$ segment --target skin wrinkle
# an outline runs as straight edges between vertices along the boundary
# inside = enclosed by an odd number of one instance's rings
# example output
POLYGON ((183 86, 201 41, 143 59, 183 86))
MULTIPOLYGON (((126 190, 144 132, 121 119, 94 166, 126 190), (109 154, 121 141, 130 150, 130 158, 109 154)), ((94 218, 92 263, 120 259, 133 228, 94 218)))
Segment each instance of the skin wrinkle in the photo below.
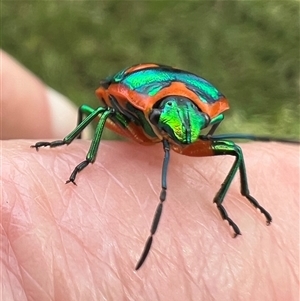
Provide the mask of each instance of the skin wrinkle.
MULTIPOLYGON (((133 199, 138 203, 140 204, 139 201, 139 197, 137 193, 136 194, 135 190, 130 184, 128 187, 128 191, 129 189, 128 193, 126 193, 129 197, 133 199), (129 193, 130 190, 131 194, 129 193)), ((145 203, 147 201, 146 199, 145 203)))
POLYGON ((6 290, 2 290, 2 296, 3 300, 16 300, 25 299, 25 293, 19 281, 14 281, 16 278, 14 274, 10 269, 9 271, 9 267, 5 266, 6 269, 7 267, 7 271, 4 271, 1 278, 5 278, 5 275, 8 279, 8 281, 7 285, 3 285, 2 287, 5 287, 6 290), (13 290, 9 288, 14 288, 13 290), (12 276, 13 273, 13 278, 12 276))
POLYGON ((101 212, 105 212, 104 211, 108 203, 107 202, 108 198, 109 200, 109 194, 111 190, 111 182, 112 182, 111 178, 108 178, 107 185, 104 186, 104 195, 102 199, 102 203, 101 204, 98 200, 96 203, 98 209, 99 208, 101 212))
MULTIPOLYGON (((139 200, 137 198, 139 207, 141 209, 139 214, 141 215, 142 213, 144 221, 146 221, 146 227, 148 228, 145 228, 147 232, 147 234, 145 235, 149 235, 150 227, 151 227, 151 223, 148 219, 147 214, 144 209, 145 206, 142 206, 139 200)), ((145 243, 146 236, 144 236, 145 230, 140 228, 137 229, 137 234, 140 234, 138 235, 144 237, 144 238, 138 240, 141 241, 143 243, 145 243)), ((154 208, 152 215, 153 217, 154 212, 155 209, 154 208)))
MULTIPOLYGON (((126 228, 127 227, 127 223, 126 223, 120 219, 119 220, 116 216, 115 218, 115 215, 109 213, 109 217, 111 217, 113 219, 117 219, 118 225, 120 224, 124 227, 122 228, 126 228)), ((117 231, 117 233, 121 236, 125 237, 126 238, 130 241, 130 240, 134 240, 133 239, 132 235, 128 234, 130 235, 127 235, 120 231, 117 231)))
MULTIPOLYGON (((207 221, 200 219, 200 215, 199 214, 195 214, 196 210, 194 210, 190 209, 191 206, 195 206, 200 209, 199 210, 201 214, 205 216, 207 212, 212 210, 216 210, 216 206, 213 205, 212 201, 210 202, 207 201, 206 198, 199 196, 199 202, 193 202, 193 204, 190 203, 187 205, 180 200, 178 200, 178 206, 181 206, 190 217, 192 221, 193 220, 196 221, 199 226, 198 230, 199 229, 204 228, 209 233, 209 229, 206 225, 208 224, 207 221)), ((197 195, 198 197, 198 194, 195 190, 195 195, 197 195)), ((193 194, 194 193, 191 193, 191 199, 193 194)))
MULTIPOLYGON (((179 210, 178 210, 174 213, 173 209, 170 204, 170 211, 172 214, 173 215, 171 221, 178 224, 179 227, 185 227, 186 225, 187 224, 182 225, 180 221, 177 217, 179 215, 183 214, 188 217, 190 218, 187 218, 193 222, 197 222, 201 228, 202 227, 205 226, 194 218, 192 214, 192 211, 180 202, 180 200, 175 197, 172 199, 172 203, 176 203, 175 202, 178 204, 179 210)), ((198 204, 195 205, 198 206, 198 204)), ((201 206, 200 209, 201 211, 201 206)))
MULTIPOLYGON (((204 242, 202 241, 203 231, 204 233, 203 229, 206 226, 202 223, 199 227, 199 223, 196 220, 190 219, 191 222, 182 224, 179 220, 175 215, 171 220, 172 227, 181 228, 183 229, 185 234, 185 231, 189 230, 189 232, 192 237, 199 236, 199 238, 195 244, 196 245, 198 250, 204 250, 205 248, 204 242), (193 231, 192 231, 188 229, 193 229, 193 231)), ((179 234, 175 236, 174 235, 173 240, 181 246, 182 252, 186 258, 185 258, 187 263, 189 261, 190 256, 195 256, 193 252, 190 247, 191 246, 193 242, 191 237, 184 234, 183 235, 179 234)))
MULTIPOLYGON (((85 252, 87 249, 86 249, 86 245, 85 244, 83 244, 83 249, 85 252)), ((69 233, 70 235, 73 235, 74 237, 75 233, 69 233)), ((78 238, 78 243, 80 244, 80 239, 78 238)), ((77 237, 77 236, 76 236, 77 237)), ((77 239, 77 238, 76 238, 77 239)))
MULTIPOLYGON (((290 268, 291 266, 291 269, 290 270, 295 279, 296 282, 299 276, 300 275, 297 275, 299 272, 299 268, 297 269, 298 271, 298 273, 293 269, 293 266, 297 266, 297 260, 293 255, 290 249, 283 246, 284 245, 286 245, 287 244, 281 241, 283 240, 279 237, 276 237, 276 239, 274 239, 274 244, 276 244, 279 248, 282 254, 283 254, 288 258, 290 258, 294 259, 292 264, 292 261, 290 261, 287 263, 290 268)), ((264 255, 267 256, 267 254, 264 255)), ((277 265, 277 262, 276 263, 277 265)))
MULTIPOLYGON (((118 274, 118 278, 120 281, 121 283, 121 279, 129 277, 131 278, 127 271, 122 268, 122 266, 118 267, 118 265, 115 265, 119 268, 117 270, 118 274)), ((123 286, 122 287, 122 292, 125 297, 126 295, 127 297, 128 293, 125 293, 130 290, 130 287, 125 285, 123 286)), ((118 256, 120 255, 119 253, 118 256)))
MULTIPOLYGON (((149 234, 152 221, 154 215, 155 209, 154 209, 151 217, 147 216, 145 213, 145 208, 149 202, 149 198, 148 196, 146 197, 144 202, 143 205, 141 204, 140 199, 138 196, 134 191, 134 189, 130 186, 129 185, 130 190, 131 190, 135 200, 136 200, 140 209, 140 214, 142 214, 145 221, 146 219, 147 223, 147 228, 145 229, 141 229, 133 230, 133 234, 137 237, 141 237, 145 231, 146 229, 147 233, 141 241, 140 239, 138 240, 144 244, 145 244, 147 237, 148 233, 149 234)), ((133 240, 133 236, 132 234, 132 238, 133 240)), ((142 253, 142 248, 141 251, 142 253)))
MULTIPOLYGON (((183 285, 185 287, 184 292, 185 290, 187 300, 192 300, 192 295, 193 297, 192 291, 191 284, 193 284, 200 290, 201 290, 200 285, 196 283, 197 279, 193 279, 185 264, 182 264, 181 266, 183 270, 181 273, 181 275, 185 275, 187 277, 182 277, 183 284, 180 285, 183 285)), ((185 259, 182 252, 177 252, 177 254, 179 261, 184 263, 185 261, 185 259)), ((174 239, 176 245, 178 250, 182 249, 182 246, 178 240, 174 239)))
POLYGON ((90 278, 93 284, 94 285, 90 285, 90 282, 87 282, 87 286, 91 293, 91 290, 94 298, 95 299, 96 299, 97 293, 96 294, 97 283, 96 278, 97 278, 95 274, 91 268, 89 267, 93 266, 93 264, 91 260, 89 259, 89 255, 91 255, 96 258, 93 259, 95 260, 99 259, 98 258, 90 252, 87 252, 87 249, 84 249, 85 257, 85 261, 87 262, 86 266, 88 267, 87 269, 90 274, 88 275, 90 275, 89 280, 90 278))
POLYGON ((202 293, 202 296, 200 300, 209 300, 206 298, 210 297, 209 301, 210 300, 214 301, 216 300, 213 295, 213 294, 205 281, 203 281, 203 284, 205 288, 205 292, 202 293))
MULTIPOLYGON (((292 263, 288 262, 287 264, 290 268, 290 274, 294 277, 295 283, 298 281, 299 277, 299 274, 298 276, 295 270, 294 271, 294 266, 296 266, 295 264, 293 267, 292 263)), ((289 282, 290 286, 291 288, 291 282, 289 282)))
MULTIPOLYGON (((60 250, 61 251, 60 254, 65 260, 64 269, 65 269, 69 272, 66 274, 69 274, 71 279, 73 279, 72 283, 73 282, 74 284, 78 283, 75 281, 74 275, 71 271, 72 269, 69 264, 68 257, 68 255, 65 248, 63 243, 64 239, 63 240, 62 236, 64 232, 59 231, 60 227, 57 226, 59 243, 60 247, 61 245, 60 250)), ((79 288, 75 285, 72 289, 74 294, 77 296, 78 296, 79 288)), ((57 279, 54 279, 53 286, 54 288, 55 286, 55 284, 57 279)), ((61 285, 61 281, 59 281, 60 286, 61 285)), ((60 267, 59 267, 60 269, 62 268, 60 267)))
MULTIPOLYGON (((53 169, 53 173, 55 176, 55 181, 58 185, 65 184, 71 174, 71 173, 77 164, 78 162, 76 164, 75 160, 72 162, 70 162, 67 155, 69 151, 71 152, 72 150, 68 150, 68 151, 61 149, 61 152, 55 153, 54 156, 53 161, 49 168, 53 169), (74 164, 73 166, 71 165, 74 164)), ((78 161, 82 159, 78 157, 78 161)), ((41 152, 40 150, 39 153, 41 152)), ((68 183, 71 184, 73 183, 68 183)))
MULTIPOLYGON (((269 276, 269 271, 265 269, 265 262, 268 261, 268 257, 263 255, 266 255, 266 253, 264 254, 261 253, 261 248, 264 248, 264 245, 263 240, 261 240, 262 242, 260 246, 256 246, 256 250, 254 251, 257 255, 256 254, 256 259, 253 263, 254 269, 259 269, 261 272, 259 276, 260 279, 264 278, 269 276)), ((253 292, 258 296, 255 298, 259 298, 259 296, 264 288, 259 281, 258 284, 255 285, 255 275, 251 274, 253 280, 249 284, 249 290, 253 290, 253 292)), ((248 266, 250 266, 250 262, 248 262, 248 266)), ((249 252, 248 251, 247 257, 248 256, 249 252)))
MULTIPOLYGON (((229 286, 231 286, 231 281, 230 283, 229 279, 232 278, 234 279, 236 275, 236 266, 231 267, 229 263, 231 262, 228 259, 228 257, 225 253, 224 255, 223 253, 222 258, 225 258, 222 261, 222 262, 226 261, 228 267, 229 265, 229 268, 227 270, 229 271, 228 275, 225 279, 225 281, 227 285, 226 287, 229 286)), ((224 287, 225 289, 225 284, 224 287)))
MULTIPOLYGON (((97 283, 97 282, 99 271, 95 272, 92 271, 94 270, 90 268, 93 267, 93 262, 89 257, 90 252, 85 252, 87 251, 83 250, 85 253, 85 262, 88 264, 84 264, 85 268, 83 269, 89 271, 89 274, 93 276, 90 277, 93 277, 93 282, 97 283)), ((119 278, 117 271, 113 268, 115 265, 112 266, 111 264, 112 260, 110 258, 109 263, 105 263, 105 265, 109 272, 108 273, 107 277, 108 277, 108 281, 111 277, 112 276, 108 276, 109 275, 113 274, 113 278, 119 278)), ((86 289, 90 292, 89 286, 91 285, 90 280, 85 277, 84 281, 86 289)), ((96 257, 96 261, 100 259, 96 257)), ((94 286, 95 288, 98 286, 94 286)))
MULTIPOLYGON (((274 284, 274 282, 272 282, 271 285, 272 292, 273 292, 276 297, 275 296, 276 299, 274 300, 280 300, 280 298, 278 298, 277 293, 277 288, 274 284)), ((273 275, 270 276, 273 277, 273 275)))
MULTIPOLYGON (((22 264, 20 264, 20 268, 22 280, 25 285, 24 276, 25 273, 27 275, 26 279, 30 278, 30 284, 33 284, 40 289, 40 291, 44 292, 48 298, 45 300, 51 300, 51 294, 47 292, 47 290, 39 284, 38 280, 30 274, 22 264)), ((30 291, 25 288, 26 297, 27 296, 28 296, 30 301, 30 295, 31 297, 30 291)), ((28 281, 29 280, 25 281, 28 282, 28 281)), ((32 287, 31 290, 33 289, 32 287)))
MULTIPOLYGON (((25 267, 21 265, 23 264, 19 262, 20 268, 21 281, 21 283, 25 283, 23 281, 23 277, 22 273, 23 275, 22 271, 26 271, 27 272, 25 267)), ((12 250, 14 254, 16 254, 16 252, 14 250, 13 244, 14 246, 13 242, 12 244, 10 244, 12 250)), ((22 238, 22 236, 20 237, 19 235, 18 239, 22 238)), ((15 258, 19 258, 16 255, 15 256, 15 258)), ((14 223, 10 222, 10 225, 14 223)), ((14 205, 15 207, 15 203, 14 201, 14 205)), ((25 235, 24 233, 23 238, 25 235)), ((30 277, 33 278, 35 277, 30 277)), ((29 272, 28 273, 29 275, 29 272)))
POLYGON ((186 182, 191 186, 198 190, 199 189, 200 191, 201 187, 209 185, 210 183, 209 179, 203 175, 199 176, 199 169, 193 166, 190 167, 186 166, 179 166, 179 168, 175 166, 175 170, 181 174, 182 180, 186 182))
MULTIPOLYGON (((99 206, 98 197, 99 197, 96 193, 93 185, 90 184, 90 181, 85 181, 85 177, 81 177, 84 182, 85 183, 80 183, 83 185, 79 185, 73 189, 73 185, 70 183, 68 183, 71 188, 73 196, 71 197, 75 199, 75 198, 79 200, 79 204, 81 204, 81 207, 85 207, 86 208, 90 211, 94 213, 97 217, 99 220, 99 218, 96 213, 98 212, 97 208, 101 208, 99 206), (91 192, 92 196, 87 199, 82 193, 83 192, 82 188, 79 187, 84 186, 91 192)), ((86 228, 87 224, 86 222, 88 217, 83 217, 85 218, 80 218, 80 222, 85 225, 86 228)), ((102 206, 101 211, 102 212, 105 207, 102 206)), ((97 165, 96 168, 97 170, 97 165)))
MULTIPOLYGON (((13 247, 11 243, 8 239, 5 239, 1 234, 1 240, 2 244, 1 248, 3 248, 4 243, 4 238, 7 244, 7 248, 8 250, 6 258, 7 258, 7 262, 2 263, 7 269, 7 274, 13 274, 15 280, 16 278, 17 282, 17 284, 15 283, 11 286, 17 288, 22 291, 24 295, 25 294, 24 289, 20 289, 25 286, 23 286, 23 280, 21 276, 20 275, 20 267, 18 264, 18 258, 15 253, 13 247), (12 257, 13 259, 13 260, 16 264, 15 263, 12 267, 11 263, 12 257), (13 269, 15 268, 16 270, 13 269)), ((11 285, 12 283, 12 278, 10 275, 8 280, 11 285)), ((5 228, 1 230, 5 232, 5 228)), ((5 269, 1 270, 5 273, 5 269)), ((4 274, 0 275, 3 276, 3 275, 4 274)))
POLYGON ((112 180, 120 186, 123 190, 125 193, 125 186, 116 178, 118 177, 115 177, 112 173, 107 170, 105 170, 106 172, 112 180))
POLYGON ((149 186, 151 189, 153 193, 153 195, 157 195, 157 190, 155 189, 153 183, 152 185, 153 181, 154 180, 151 180, 145 173, 145 176, 146 180, 149 185, 149 186))
MULTIPOLYGON (((85 182, 85 187, 88 187, 92 194, 90 198, 88 199, 83 198, 85 197, 81 197, 81 195, 79 191, 76 191, 76 196, 80 198, 85 206, 91 211, 94 212, 96 212, 95 207, 98 203, 98 197, 94 189, 93 188, 94 186, 88 181, 85 182), (91 200, 94 200, 92 203, 91 200)), ((72 183, 67 183, 70 184, 72 183)))
MULTIPOLYGON (((18 257, 15 251, 14 252, 14 248, 10 242, 9 243, 9 247, 13 254, 15 259, 16 259, 16 263, 18 264, 17 269, 17 271, 13 272, 14 276, 18 279, 18 283, 20 283, 23 288, 24 286, 24 279, 22 273, 23 268, 22 265, 18 259, 18 257)), ((25 295, 26 293, 24 289, 25 295)), ((11 269, 11 266, 10 267, 11 269)), ((11 272, 12 274, 12 271, 11 272)))
MULTIPOLYGON (((127 300, 135 300, 133 299, 129 296, 134 296, 134 292, 133 291, 130 287, 130 286, 125 284, 123 288, 124 296, 125 296, 129 299, 127 300)), ((130 279, 130 275, 126 273, 124 276, 125 277, 129 279, 130 279)))

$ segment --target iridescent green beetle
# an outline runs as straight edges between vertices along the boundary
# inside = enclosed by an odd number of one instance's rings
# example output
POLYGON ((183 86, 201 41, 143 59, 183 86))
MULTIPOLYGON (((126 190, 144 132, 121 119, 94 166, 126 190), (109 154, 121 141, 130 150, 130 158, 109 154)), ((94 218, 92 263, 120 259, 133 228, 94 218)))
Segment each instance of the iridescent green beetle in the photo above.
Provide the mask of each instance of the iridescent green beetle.
POLYGON ((171 149, 180 154, 197 157, 227 155, 235 156, 235 160, 227 176, 213 200, 216 204, 222 218, 228 221, 234 232, 234 236, 241 234, 239 228, 229 217, 222 203, 236 173, 239 169, 241 182, 241 194, 247 198, 254 207, 259 209, 265 216, 267 225, 271 223, 272 217, 250 194, 248 186, 244 160, 241 148, 234 143, 226 139, 230 138, 241 138, 261 140, 267 139, 259 137, 235 135, 231 136, 227 135, 212 136, 214 132, 224 117, 223 112, 229 108, 228 102, 224 95, 217 90, 214 86, 204 79, 194 74, 167 66, 154 64, 139 64, 126 69, 102 81, 96 92, 97 96, 105 103, 105 107, 94 109, 85 105, 81 106, 79 110, 78 126, 67 136, 62 140, 50 142, 39 142, 32 146, 38 150, 42 146, 55 147, 71 143, 75 138, 80 137, 82 130, 96 118, 100 118, 89 150, 85 160, 76 166, 67 183, 71 182, 75 184, 75 179, 78 173, 91 163, 95 161, 103 130, 105 125, 112 130, 123 136, 145 145, 162 142, 165 154, 162 170, 162 189, 160 195, 160 202, 156 210, 148 239, 141 257, 136 266, 136 270, 140 268, 149 253, 154 235, 157 229, 166 195, 167 185, 167 171, 171 149), (202 130, 209 127, 210 129, 207 134, 203 135, 202 130))

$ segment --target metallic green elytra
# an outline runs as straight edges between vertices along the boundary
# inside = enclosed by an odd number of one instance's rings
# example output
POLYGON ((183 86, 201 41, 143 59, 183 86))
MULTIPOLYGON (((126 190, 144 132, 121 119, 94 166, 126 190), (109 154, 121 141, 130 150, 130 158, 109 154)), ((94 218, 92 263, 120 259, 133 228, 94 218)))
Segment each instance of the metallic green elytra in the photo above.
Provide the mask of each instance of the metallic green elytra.
POLYGON ((224 113, 229 107, 228 100, 219 90, 206 80, 189 72, 163 65, 150 63, 135 65, 125 69, 110 77, 100 82, 100 86, 96 91, 97 96, 104 102, 104 106, 94 109, 86 105, 82 105, 79 110, 77 127, 68 135, 64 139, 50 142, 37 142, 33 147, 37 149, 45 146, 56 147, 69 144, 75 139, 81 137, 81 132, 94 120, 99 118, 91 144, 85 160, 76 166, 66 183, 72 182, 74 185, 77 174, 96 159, 104 127, 105 126, 117 133, 144 145, 150 145, 156 143, 162 143, 164 153, 160 199, 155 213, 150 231, 144 250, 136 266, 136 270, 141 267, 148 254, 160 220, 167 189, 167 173, 171 150, 183 155, 198 157, 231 155, 236 158, 229 172, 213 200, 222 218, 227 221, 234 231, 234 236, 241 234, 237 225, 232 221, 223 205, 224 198, 238 170, 240 175, 240 193, 256 208, 265 216, 267 225, 271 223, 273 217, 250 194, 243 154, 241 148, 229 139, 245 139, 265 141, 292 142, 299 143, 299 141, 293 141, 286 139, 278 139, 238 134, 213 135, 216 129, 224 118, 224 113), (208 129, 207 134, 203 134, 203 129, 208 129))
MULTIPOLYGON (((160 91, 165 88, 169 86, 171 82, 180 82, 185 84, 190 90, 194 91, 197 96, 205 103, 211 103, 216 102, 223 96, 217 88, 210 83, 204 79, 197 76, 191 73, 177 69, 171 68, 167 66, 160 66, 159 72, 157 72, 157 69, 145 69, 139 72, 126 73, 126 69, 117 74, 113 77, 111 82, 120 83, 126 86, 131 90, 136 91, 141 94, 152 96, 156 95, 160 91)), ((107 79, 111 80, 111 76, 107 79)))

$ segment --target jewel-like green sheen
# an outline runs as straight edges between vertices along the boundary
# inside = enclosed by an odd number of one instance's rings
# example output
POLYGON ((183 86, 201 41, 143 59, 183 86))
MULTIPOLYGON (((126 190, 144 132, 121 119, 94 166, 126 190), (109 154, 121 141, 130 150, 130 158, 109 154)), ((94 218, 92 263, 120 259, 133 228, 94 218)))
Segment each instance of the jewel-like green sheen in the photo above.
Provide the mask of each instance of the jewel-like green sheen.
POLYGON ((200 134, 202 129, 206 127, 207 123, 207 120, 204 114, 190 101, 174 98, 169 97, 164 101, 163 101, 159 107, 161 110, 161 112, 158 124, 158 128, 168 133, 173 139, 181 144, 190 144, 196 141, 200 134))
POLYGON ((192 91, 205 103, 213 103, 218 101, 223 96, 221 92, 208 81, 194 74, 177 69, 168 67, 163 67, 159 68, 149 68, 132 72, 134 73, 125 74, 126 68, 112 77, 108 77, 107 80, 112 80, 115 82, 121 82, 131 90, 133 90, 145 95, 153 96, 163 89, 169 86, 172 81, 180 82, 186 85, 186 88, 192 91))

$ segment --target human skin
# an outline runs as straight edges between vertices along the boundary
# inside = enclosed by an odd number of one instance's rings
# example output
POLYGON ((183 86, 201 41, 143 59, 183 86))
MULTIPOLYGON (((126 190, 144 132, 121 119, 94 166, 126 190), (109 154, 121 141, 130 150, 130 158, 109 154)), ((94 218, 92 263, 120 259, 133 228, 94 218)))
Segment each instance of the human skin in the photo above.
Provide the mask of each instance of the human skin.
MULTIPOLYGON (((273 217, 271 226, 266 226, 265 219, 239 192, 239 176, 237 175, 223 203, 230 216, 239 225, 242 235, 234 239, 232 230, 227 223, 223 222, 212 200, 228 172, 233 161, 230 156, 210 158, 191 158, 172 153, 168 173, 168 192, 161 219, 149 256, 139 271, 134 270, 147 238, 155 209, 158 203, 163 155, 162 144, 146 147, 129 142, 107 141, 101 142, 97 160, 78 175, 76 185, 64 184, 75 166, 84 160, 90 141, 76 140, 70 145, 52 149, 42 147, 39 152, 29 146, 43 139, 2 141, 1 184, 1 279, 3 300, 226 300, 297 300, 299 293, 299 147, 294 145, 274 143, 248 143, 240 144, 244 152, 248 177, 250 192, 273 217)), ((31 138, 28 134, 20 135, 22 126, 12 127, 11 134, 3 125, 2 115, 1 129, 8 137, 31 138)), ((51 138, 55 133, 41 131, 44 123, 50 120, 38 117, 39 135, 51 138)), ((23 83, 29 85, 33 75, 24 72, 23 83)), ((32 98, 29 92, 22 101, 30 102, 32 98)), ((18 101, 12 90, 10 94, 11 101, 18 101)), ((38 122, 33 117, 26 122, 38 122)))

